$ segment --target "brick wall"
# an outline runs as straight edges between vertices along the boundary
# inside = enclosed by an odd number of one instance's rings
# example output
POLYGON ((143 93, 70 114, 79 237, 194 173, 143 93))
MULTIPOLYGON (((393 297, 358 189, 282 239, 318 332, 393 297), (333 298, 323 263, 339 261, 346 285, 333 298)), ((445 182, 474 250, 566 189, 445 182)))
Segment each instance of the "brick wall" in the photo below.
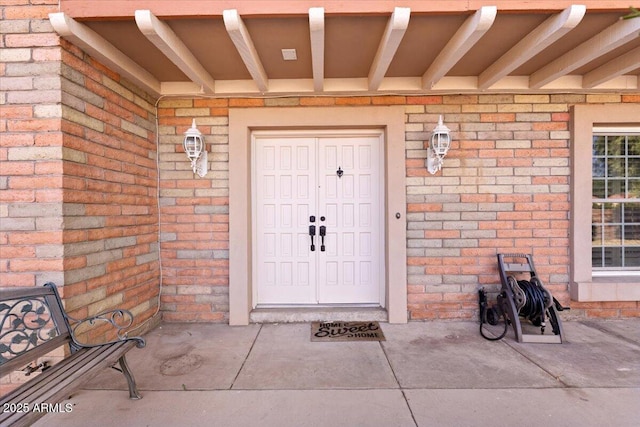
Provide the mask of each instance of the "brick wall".
POLYGON ((163 286, 162 297, 163 319, 170 321, 228 321, 228 248, 229 244, 228 189, 228 100, 163 100, 160 104, 159 112, 161 196, 161 229, 163 273, 163 286), (199 130, 203 133, 208 151, 209 173, 204 179, 194 174, 182 147, 185 132, 191 125, 193 117, 199 130))
MULTIPOLYGON (((0 286, 35 286, 50 281, 63 284, 63 204, 62 185, 63 156, 60 114, 60 53, 57 37, 49 24, 48 13, 57 11, 57 1, 38 1, 37 5, 31 6, 28 0, 4 1, 0 7, 0 286)), ((29 378, 19 371, 11 373, 4 372, 0 382, 0 391, 4 394, 29 378)), ((63 352, 59 351, 47 356, 49 361, 59 359, 63 352)))
POLYGON ((338 105, 406 105, 406 138, 409 318, 413 320, 434 319, 477 319, 477 287, 481 285, 496 291, 499 287, 496 253, 532 252, 540 278, 563 304, 572 306, 572 317, 619 317, 640 315, 638 302, 602 303, 570 303, 568 294, 569 268, 569 109, 572 104, 638 102, 638 95, 530 95, 506 94, 500 95, 285 98, 273 99, 166 99, 160 102, 162 252, 164 280, 163 301, 164 319, 185 321, 226 320, 228 303, 228 127, 227 120, 228 108, 241 107, 299 106, 303 108, 338 105), (184 132, 190 125, 192 117, 205 137, 212 171, 203 179, 193 174, 181 147, 184 132), (453 143, 441 172, 431 176, 425 168, 426 145, 440 113, 452 131, 453 143))
POLYGON ((136 324, 141 324, 155 313, 158 305, 159 273, 156 148, 155 100, 56 35, 48 20, 48 13, 58 11, 58 1, 14 0, 0 7, 2 42, 0 51, 1 103, 0 187, 2 191, 0 213, 0 286, 37 286, 51 280, 60 286, 67 310, 75 317, 83 317, 116 307, 130 309, 136 317, 136 324))
POLYGON ((156 147, 155 100, 63 40, 61 54, 62 123, 64 155, 63 171, 64 229, 64 266, 66 307, 80 317, 96 314, 108 308, 119 307, 131 310, 139 323, 156 313, 159 284, 159 273, 156 147))
POLYGON ((496 253, 532 253, 540 277, 558 299, 567 303, 568 264, 569 192, 568 107, 571 102, 586 102, 585 96, 543 95, 481 95, 416 98, 410 101, 418 104, 407 107, 407 138, 409 257, 409 293, 410 315, 412 319, 439 318, 475 318, 478 285, 498 284, 496 253), (437 119, 436 114, 443 114, 452 132, 454 143, 441 174, 432 176, 424 168, 424 143, 437 119))
MULTIPOLYGON (((157 232, 161 226, 164 319, 171 321, 227 321, 228 309, 228 109, 236 107, 403 105, 406 109, 406 136, 409 318, 414 319, 447 318, 468 319, 476 317, 476 286, 497 287, 496 252, 532 252, 542 279, 563 303, 568 304, 569 106, 584 103, 640 103, 640 95, 517 95, 338 97, 297 97, 270 99, 164 99, 159 103, 160 167, 160 221, 158 225, 154 99, 122 80, 119 76, 57 37, 49 24, 48 13, 57 11, 57 0, 12 0, 0 6, 0 109, 0 162, 0 286, 34 286, 50 280, 65 285, 63 291, 67 306, 78 317, 117 305, 132 309, 140 322, 155 313, 160 271, 157 232), (433 176, 425 170, 426 143, 440 113, 453 131, 454 143, 441 172, 433 176), (205 179, 193 175, 180 144, 193 117, 207 140, 210 171, 205 179)), ((639 316, 638 303, 572 303, 572 316, 639 316)))
POLYGON ((31 286, 43 284, 48 280, 63 283, 63 238, 62 234, 63 212, 62 178, 63 160, 60 101, 60 52, 57 35, 53 31, 48 20, 48 13, 57 11, 57 1, 39 1, 32 6, 28 0, 2 2, 0 10, 0 171, 0 286, 31 286))

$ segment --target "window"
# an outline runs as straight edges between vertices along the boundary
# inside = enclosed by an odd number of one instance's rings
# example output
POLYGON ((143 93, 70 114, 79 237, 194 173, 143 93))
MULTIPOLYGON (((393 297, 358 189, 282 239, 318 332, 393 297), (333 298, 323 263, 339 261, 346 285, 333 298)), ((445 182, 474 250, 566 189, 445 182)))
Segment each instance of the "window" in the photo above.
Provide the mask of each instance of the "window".
POLYGON ((594 128, 592 150, 592 264, 594 274, 598 276, 599 272, 640 270, 640 129, 618 129, 594 128))
POLYGON ((570 238, 570 279, 569 288, 572 299, 578 301, 640 301, 640 106, 636 104, 593 104, 589 105, 576 105, 571 108, 571 137, 570 144, 571 160, 571 187, 570 238))

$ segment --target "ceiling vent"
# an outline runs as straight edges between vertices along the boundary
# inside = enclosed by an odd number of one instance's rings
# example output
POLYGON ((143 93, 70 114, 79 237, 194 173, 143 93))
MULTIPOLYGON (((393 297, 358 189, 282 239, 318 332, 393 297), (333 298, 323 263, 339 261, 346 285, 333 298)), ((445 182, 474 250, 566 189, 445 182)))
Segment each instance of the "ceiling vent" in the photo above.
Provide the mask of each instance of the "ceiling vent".
POLYGON ((285 61, 293 61, 297 60, 297 56, 296 49, 282 49, 281 52, 282 52, 282 56, 285 61))

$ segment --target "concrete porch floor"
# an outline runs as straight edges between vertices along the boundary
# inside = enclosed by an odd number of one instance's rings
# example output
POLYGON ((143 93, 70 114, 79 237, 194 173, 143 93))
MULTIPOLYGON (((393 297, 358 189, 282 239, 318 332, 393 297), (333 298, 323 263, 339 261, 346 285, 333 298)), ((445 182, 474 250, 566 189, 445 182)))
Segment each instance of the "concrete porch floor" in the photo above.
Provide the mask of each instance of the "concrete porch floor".
POLYGON ((479 336, 477 322, 414 322, 404 325, 381 324, 387 341, 326 343, 310 342, 310 324, 257 324, 239 327, 217 324, 164 324, 147 334, 147 348, 132 350, 127 357, 144 398, 138 401, 129 400, 123 375, 113 370, 105 371, 69 400, 73 407, 71 412, 45 415, 35 426, 116 426, 461 426, 636 426, 640 424, 640 319, 610 321, 563 321, 566 342, 562 344, 517 344, 512 329, 502 341, 490 342, 479 336))

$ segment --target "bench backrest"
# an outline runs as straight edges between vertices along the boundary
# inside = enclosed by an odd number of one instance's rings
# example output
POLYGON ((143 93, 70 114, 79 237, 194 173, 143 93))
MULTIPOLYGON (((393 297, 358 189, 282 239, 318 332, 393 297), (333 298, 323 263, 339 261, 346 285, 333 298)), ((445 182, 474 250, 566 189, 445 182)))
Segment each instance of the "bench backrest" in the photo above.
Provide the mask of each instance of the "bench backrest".
POLYGON ((1 321, 0 344, 0 366, 3 372, 7 373, 24 367, 37 358, 42 356, 63 345, 69 344, 73 350, 70 327, 63 308, 61 300, 54 284, 48 283, 41 287, 28 287, 4 288, 0 289, 0 317, 1 321))

